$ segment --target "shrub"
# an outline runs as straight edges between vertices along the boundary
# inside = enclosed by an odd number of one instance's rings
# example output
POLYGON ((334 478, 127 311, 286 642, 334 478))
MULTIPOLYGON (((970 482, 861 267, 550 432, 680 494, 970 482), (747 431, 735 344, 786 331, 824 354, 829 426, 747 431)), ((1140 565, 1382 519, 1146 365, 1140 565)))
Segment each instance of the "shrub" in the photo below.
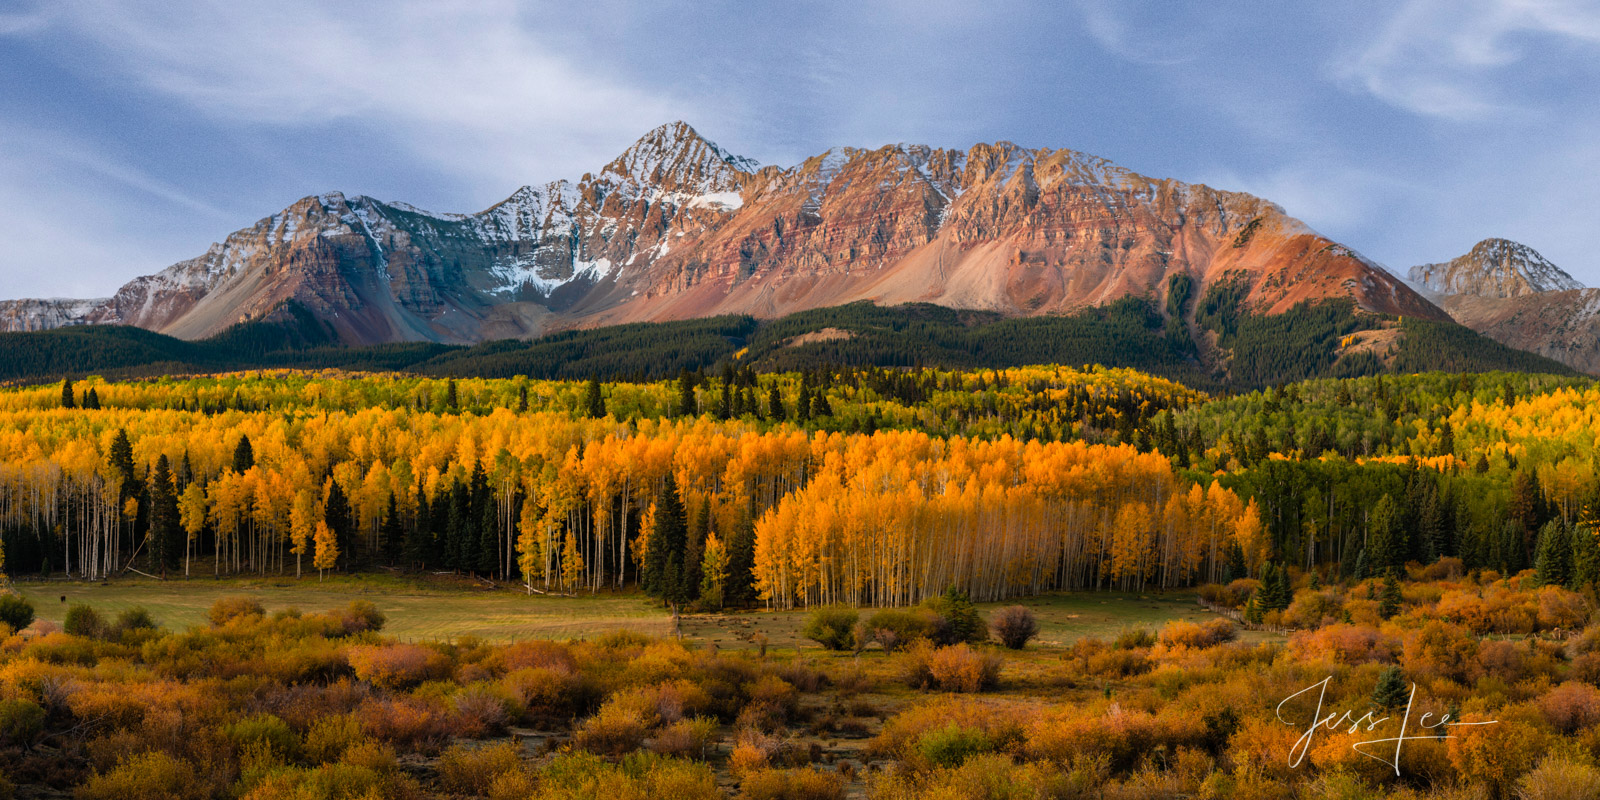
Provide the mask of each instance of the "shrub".
POLYGON ((364 729, 369 735, 381 740, 405 746, 420 746, 446 734, 438 711, 423 702, 410 697, 386 700, 368 701, 355 712, 364 729))
POLYGON ((92 777, 78 789, 77 796, 83 800, 183 800, 204 798, 210 795, 205 786, 198 781, 194 768, 189 764, 160 751, 152 751, 122 759, 113 770, 92 777))
POLYGON ((916 752, 929 764, 940 767, 957 767, 973 756, 991 752, 995 749, 995 742, 982 730, 953 723, 926 733, 917 741, 916 752))
POLYGON ((451 698, 458 735, 476 738, 503 731, 510 718, 509 708, 514 702, 509 696, 501 694, 499 688, 489 684, 475 684, 459 691, 451 698))
POLYGON ((286 760, 295 758, 299 750, 300 738, 288 725, 285 721, 275 715, 262 713, 230 724, 224 727, 224 734, 242 751, 253 745, 266 747, 279 757, 286 760))
POLYGON ((119 634, 130 631, 151 630, 158 629, 158 625, 147 609, 141 606, 136 606, 125 609, 118 614, 115 624, 115 629, 119 634))
POLYGON ((1288 650, 1299 659, 1310 660, 1326 658, 1336 663, 1355 665, 1373 662, 1386 662, 1392 660, 1398 648, 1395 643, 1371 627, 1341 624, 1323 627, 1314 631, 1296 632, 1290 638, 1288 650))
POLYGON ((338 714, 317 719, 306 732, 302 751, 309 762, 318 764, 339 761, 351 747, 366 740, 359 721, 351 714, 338 714))
POLYGON ((1156 640, 1155 636, 1149 629, 1142 627, 1134 627, 1121 630, 1112 644, 1117 650, 1127 650, 1152 647, 1156 640))
POLYGON ((858 627, 856 634, 857 646, 864 645, 865 641, 876 641, 886 652, 893 652, 919 640, 931 638, 944 628, 943 619, 928 609, 884 609, 875 613, 858 627))
POLYGON ((1586 623, 1591 615, 1592 609, 1583 595, 1555 586, 1544 586, 1537 592, 1538 602, 1537 618, 1540 629, 1563 629, 1568 630, 1580 628, 1586 623))
POLYGON ((483 795, 500 775, 520 769, 522 764, 519 746, 510 740, 491 746, 470 747, 463 744, 452 745, 440 756, 437 766, 440 783, 447 791, 456 794, 483 795))
POLYGON ((914 688, 936 688, 944 691, 965 692, 976 692, 992 686, 997 682, 1002 663, 999 657, 974 651, 966 643, 936 648, 930 643, 920 643, 907 651, 905 658, 905 672, 907 683, 914 688))
POLYGON ((577 682, 570 673, 544 667, 520 668, 501 678, 501 686, 520 702, 524 709, 530 713, 561 714, 571 709, 573 698, 572 694, 577 682))
POLYGON ((20 595, 12 593, 0 594, 0 621, 9 626, 13 631, 20 632, 32 624, 35 618, 35 612, 32 604, 20 595))
POLYGON ((68 608, 63 623, 63 629, 66 634, 88 638, 100 638, 106 633, 105 624, 98 612, 90 606, 83 604, 73 604, 68 608))
POLYGON ((574 738, 574 744, 579 748, 603 755, 619 756, 637 749, 644 742, 649 729, 639 710, 619 704, 608 703, 597 713, 584 722, 574 738))
POLYGON ((40 705, 25 699, 0 700, 0 742, 10 745, 27 747, 32 745, 42 732, 46 713, 40 705))
POLYGON ((345 608, 331 613, 342 629, 343 635, 351 635, 364 632, 376 632, 381 630, 386 622, 386 618, 372 602, 364 600, 351 601, 345 608))
POLYGON ((347 653, 347 658, 357 678, 385 688, 394 689, 410 687, 428 680, 439 680, 449 675, 450 660, 438 651, 421 645, 407 644, 352 646, 347 653))
POLYGON ((1010 649, 1021 650, 1039 633, 1038 623, 1033 613, 1024 606, 1014 605, 996 611, 991 620, 990 627, 1001 644, 1010 649))
POLYGON ((1522 777, 1518 782, 1517 797, 1523 800, 1585 800, 1594 796, 1596 787, 1600 785, 1600 770, 1590 765, 1574 761, 1564 755, 1549 755, 1536 768, 1522 777))
POLYGON ((745 800, 841 800, 845 796, 842 777, 836 773, 823 772, 808 768, 786 770, 760 769, 746 774, 740 781, 741 797, 745 800))
POLYGON ((218 599, 210 608, 208 612, 208 619, 213 626, 221 627, 236 619, 256 617, 261 617, 265 616, 265 610, 259 601, 255 598, 240 596, 232 596, 218 599))
POLYGON ((1582 683, 1566 682, 1542 696, 1538 702, 1540 709, 1550 724, 1563 733, 1571 734, 1600 722, 1600 689, 1582 683))
POLYGON ((1159 643, 1168 648, 1186 648, 1203 649, 1233 640, 1237 635, 1236 629, 1231 621, 1226 619, 1216 619, 1199 624, 1178 620, 1173 621, 1164 626, 1158 638, 1159 643))
POLYGON ((1336 593, 1330 590, 1319 591, 1301 590, 1283 613, 1283 621, 1290 626, 1300 628, 1315 628, 1338 620, 1342 616, 1343 605, 1336 593))
POLYGON ((859 613, 852 609, 841 607, 827 607, 817 609, 809 617, 801 633, 807 638, 817 642, 828 650, 839 651, 851 649, 855 644, 853 629, 859 617, 859 613))
POLYGON ((690 719, 681 719, 667 727, 651 742, 650 749, 657 754, 704 759, 715 738, 717 721, 708 717, 695 717, 690 719))

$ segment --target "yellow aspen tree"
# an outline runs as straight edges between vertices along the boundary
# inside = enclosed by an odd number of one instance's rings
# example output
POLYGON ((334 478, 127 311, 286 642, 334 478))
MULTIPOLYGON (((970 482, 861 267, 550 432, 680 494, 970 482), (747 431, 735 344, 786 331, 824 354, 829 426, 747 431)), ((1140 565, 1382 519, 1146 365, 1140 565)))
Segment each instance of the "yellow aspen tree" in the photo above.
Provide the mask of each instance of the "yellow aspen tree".
POLYGON ((315 533, 315 526, 322 517, 318 510, 315 496, 310 489, 303 488, 295 494, 290 511, 290 525, 291 551, 296 557, 296 578, 301 577, 302 559, 315 533))
POLYGON ((570 595, 575 594, 577 589, 584 577, 585 563, 579 551, 577 539, 571 530, 567 530, 563 550, 561 556, 561 582, 563 592, 570 595))
POLYGON ((530 498, 523 502, 519 523, 519 533, 516 541, 518 565, 528 594, 533 594, 533 583, 536 573, 542 573, 544 557, 541 539, 539 505, 530 498))
POLYGON ((180 523, 186 534, 185 561, 185 576, 190 575, 190 561, 193 547, 204 527, 208 516, 207 498, 204 489, 197 483, 191 483, 184 491, 179 500, 180 523))
POLYGON ((314 558, 314 565, 319 571, 319 581, 323 579, 327 570, 335 567, 339 553, 337 542, 334 533, 324 521, 319 520, 315 525, 314 534, 315 553, 314 558))

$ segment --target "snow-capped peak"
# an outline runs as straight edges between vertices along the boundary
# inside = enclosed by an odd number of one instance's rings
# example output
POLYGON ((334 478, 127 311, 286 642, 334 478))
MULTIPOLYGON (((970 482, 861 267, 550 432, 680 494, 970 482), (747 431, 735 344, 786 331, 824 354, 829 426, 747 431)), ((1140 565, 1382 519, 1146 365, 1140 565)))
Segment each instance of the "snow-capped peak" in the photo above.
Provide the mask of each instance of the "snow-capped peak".
POLYGON ((1489 238, 1479 242, 1466 254, 1447 262, 1415 266, 1410 269, 1408 277, 1412 283, 1429 291, 1444 295, 1472 295, 1485 297, 1508 298, 1539 293, 1583 288, 1582 284, 1530 247, 1507 239, 1489 238))

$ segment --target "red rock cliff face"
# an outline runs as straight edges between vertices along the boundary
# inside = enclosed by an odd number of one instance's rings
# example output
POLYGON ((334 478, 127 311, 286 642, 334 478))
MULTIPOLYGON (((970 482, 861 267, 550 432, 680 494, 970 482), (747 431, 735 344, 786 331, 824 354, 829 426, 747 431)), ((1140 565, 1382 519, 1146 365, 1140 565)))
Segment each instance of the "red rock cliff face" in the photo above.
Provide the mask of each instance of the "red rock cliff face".
MULTIPOLYGON (((959 151, 913 146, 832 150, 791 168, 761 167, 725 152, 681 122, 655 129, 596 174, 521 190, 478 215, 433 214, 401 204, 333 194, 307 198, 212 247, 208 254, 131 283, 113 297, 68 320, 58 304, 48 308, 53 322, 125 322, 190 338, 209 336, 239 321, 262 318, 290 299, 308 307, 352 343, 421 339, 453 342, 535 334, 554 328, 735 313, 769 316, 865 299, 883 303, 921 301, 1022 315, 1061 312, 1157 291, 1172 273, 1186 272, 1204 288, 1232 271, 1249 281, 1253 308, 1277 313, 1302 300, 1347 296, 1369 311, 1444 318, 1442 311, 1370 261, 1318 235, 1262 198, 1140 175, 1071 150, 1029 150, 1003 141, 959 151)), ((0 324, 45 326, 37 305, 0 310, 0 324)))

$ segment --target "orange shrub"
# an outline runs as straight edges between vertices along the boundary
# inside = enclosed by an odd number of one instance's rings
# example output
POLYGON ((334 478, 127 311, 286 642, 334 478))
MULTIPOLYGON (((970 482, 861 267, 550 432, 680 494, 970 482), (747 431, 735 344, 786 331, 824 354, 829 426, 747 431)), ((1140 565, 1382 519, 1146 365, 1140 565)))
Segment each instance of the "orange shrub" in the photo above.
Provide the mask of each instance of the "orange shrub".
POLYGON ((717 724, 714 719, 706 717, 696 717, 691 719, 681 719, 662 730, 650 744, 650 749, 658 754, 704 759, 715 739, 717 724))
POLYGON ((1310 590, 1301 590, 1295 596, 1289 607, 1283 613, 1283 622, 1291 627, 1302 628, 1314 628, 1337 621, 1341 618, 1343 611, 1343 604, 1337 592, 1333 590, 1314 591, 1310 590))
POLYGON ((152 751, 125 759, 110 771, 93 777, 78 790, 77 796, 83 800, 181 800, 206 798, 209 794, 208 787, 198 780, 193 766, 162 752, 152 751))
POLYGON ((1435 620, 1424 623, 1423 628, 1407 633, 1403 650, 1403 666, 1408 674, 1429 674, 1469 684, 1479 670, 1476 660, 1478 652, 1478 638, 1470 631, 1460 626, 1435 620))
POLYGON ((919 642, 906 652, 904 659, 906 679, 909 685, 918 688, 971 693, 991 687, 997 682, 1003 661, 997 656, 977 652, 965 643, 937 648, 926 642, 919 642))
POLYGON ((396 689, 410 687, 425 681, 443 679, 450 674, 450 658, 431 648, 414 644, 355 645, 347 650, 347 658, 357 678, 383 688, 396 689))
POLYGON ((1237 638, 1237 631, 1233 623, 1226 619, 1214 619, 1201 624, 1177 620, 1167 623, 1158 636, 1158 643, 1168 648, 1182 648, 1205 649, 1237 638))
POLYGON ((1580 628, 1588 622, 1593 610, 1586 598, 1580 594, 1553 585, 1541 587, 1537 593, 1538 602, 1537 619, 1540 630, 1558 629, 1567 630, 1580 628))
POLYGON ((1581 683, 1566 682, 1539 698, 1538 705, 1547 720, 1558 730, 1566 734, 1571 734, 1600 722, 1600 691, 1593 686, 1581 683))
POLYGON ((577 747, 603 755, 620 756, 637 749, 644 741, 650 730, 639 709, 607 702, 596 714, 585 721, 573 739, 577 747))
POLYGON ((836 773, 824 772, 807 768, 785 770, 758 769, 745 773, 740 782, 741 796, 744 800, 841 800, 845 796, 842 778, 836 773))
POLYGON ((1289 650, 1297 659, 1312 660, 1326 659, 1335 663, 1355 665, 1368 663, 1392 661, 1399 648, 1396 642, 1371 627, 1341 624, 1327 626, 1314 631, 1297 632, 1290 636, 1289 650))
POLYGON ((496 650, 485 660, 485 665, 498 672, 505 673, 521 669, 548 669, 567 674, 576 672, 577 665, 572 653, 565 644, 547 640, 523 640, 496 650))
MULTIPOLYGON (((1452 728, 1453 738, 1447 741, 1449 759, 1464 782, 1483 787, 1493 796, 1504 796, 1547 750, 1546 737, 1536 728, 1514 719, 1503 719, 1496 724, 1459 726, 1452 728)), ((1484 716, 1468 714, 1462 722, 1487 721, 1484 716)))
POLYGON ((357 709, 356 714, 366 732, 375 738, 402 746, 421 747, 448 734, 442 714, 436 709, 423 701, 412 698, 369 700, 357 709))

